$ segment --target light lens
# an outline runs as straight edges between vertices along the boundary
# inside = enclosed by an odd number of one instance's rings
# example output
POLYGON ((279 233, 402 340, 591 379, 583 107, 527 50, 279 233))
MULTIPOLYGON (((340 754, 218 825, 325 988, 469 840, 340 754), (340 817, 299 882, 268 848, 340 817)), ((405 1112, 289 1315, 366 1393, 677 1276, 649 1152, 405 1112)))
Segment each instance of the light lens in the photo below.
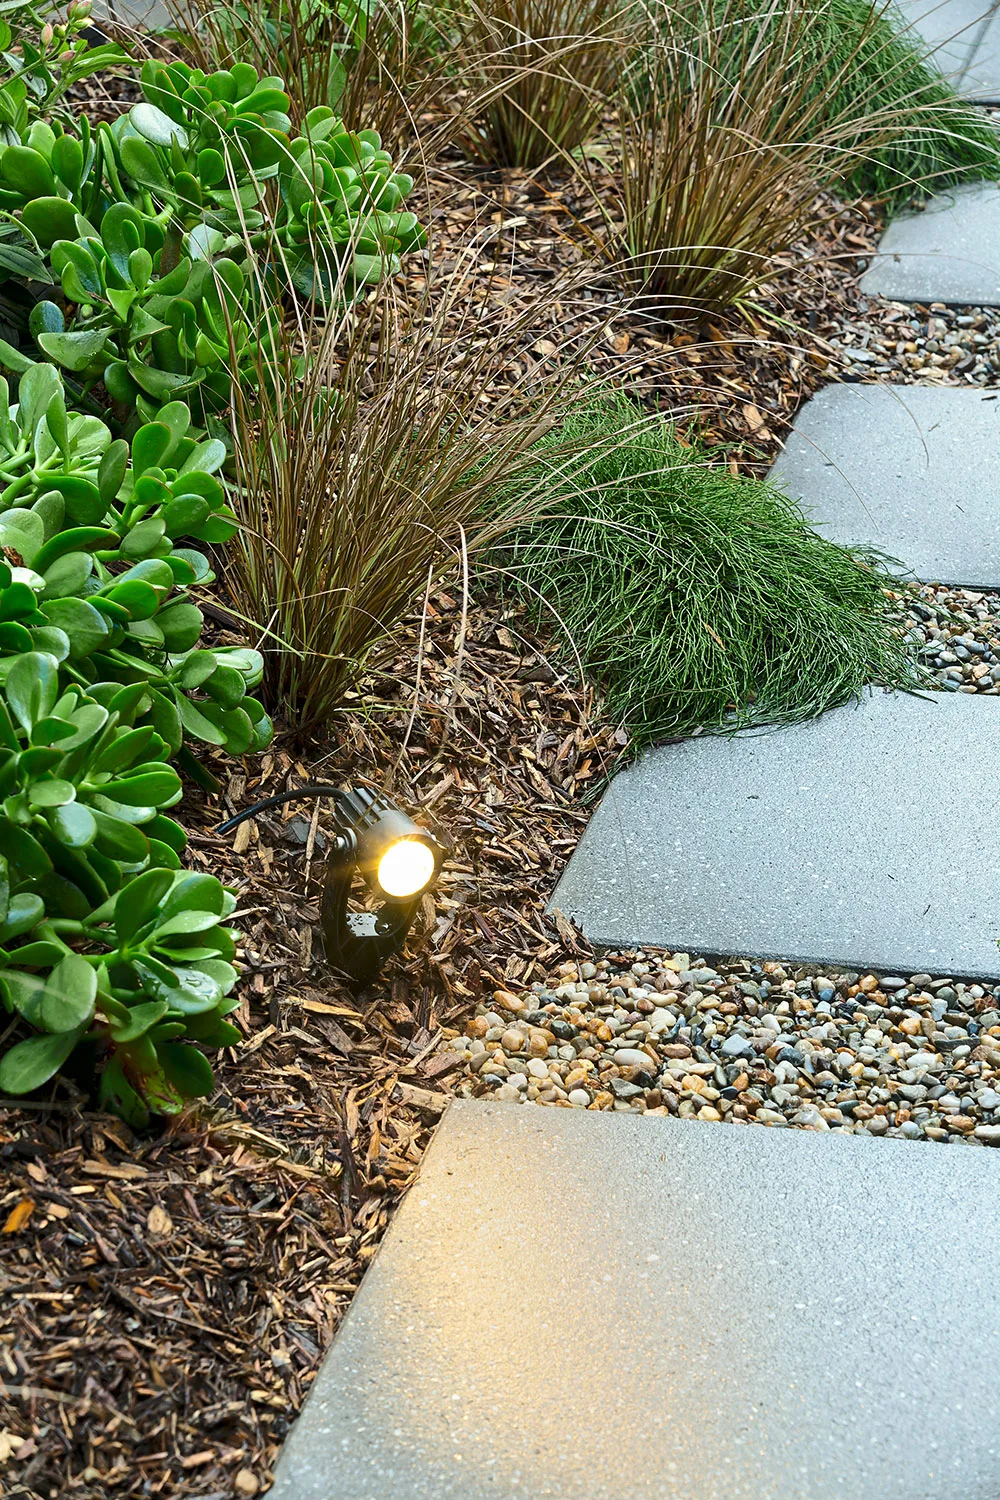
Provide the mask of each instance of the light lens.
POLYGON ((433 850, 424 842, 411 838, 403 838, 390 845, 378 862, 376 877, 378 885, 387 896, 398 899, 411 898, 424 889, 432 879, 435 871, 435 856, 433 850))

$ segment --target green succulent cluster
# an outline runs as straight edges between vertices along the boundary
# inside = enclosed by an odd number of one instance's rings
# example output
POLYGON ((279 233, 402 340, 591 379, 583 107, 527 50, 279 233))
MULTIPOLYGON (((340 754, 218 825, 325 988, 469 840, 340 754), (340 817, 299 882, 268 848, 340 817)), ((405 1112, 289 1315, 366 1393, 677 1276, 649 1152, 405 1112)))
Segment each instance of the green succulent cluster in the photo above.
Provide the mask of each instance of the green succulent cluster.
POLYGON ((172 396, 185 396, 203 414, 224 409, 234 379, 250 379, 270 300, 284 287, 321 300, 355 298, 367 287, 399 271, 402 256, 427 242, 417 217, 403 207, 414 179, 395 171, 375 132, 349 133, 331 109, 313 109, 298 136, 292 133, 281 79, 261 77, 245 62, 208 75, 181 63, 148 62, 140 75, 145 99, 111 125, 69 127, 36 119, 0 151, 0 206, 10 217, 6 238, 0 230, 0 279, 14 340, 0 340, 0 363, 17 374, 29 368, 38 350, 75 377, 82 397, 104 382, 122 430, 130 431, 172 396))
POLYGON ((86 36, 92 10, 92 0, 71 0, 61 21, 46 6, 36 7, 25 0, 5 0, 2 9, 6 13, 0 20, 0 53, 9 75, 0 86, 0 141, 10 144, 18 141, 31 122, 41 117, 52 120, 66 114, 66 98, 70 91, 94 73, 129 62, 119 45, 107 41, 92 47, 86 36))
POLYGON ((202 614, 188 592, 213 578, 206 555, 186 541, 217 545, 229 540, 236 527, 219 474, 225 445, 192 432, 188 407, 170 401, 126 443, 95 416, 68 411, 62 377, 53 364, 38 364, 21 376, 16 404, 0 379, 0 999, 38 1033, 12 1046, 0 1060, 0 1091, 17 1095, 37 1088, 63 1067, 100 1075, 100 1100, 138 1124, 212 1088, 211 1066, 197 1047, 231 1045, 239 1035, 224 1018, 232 1006, 234 936, 224 924, 235 902, 215 878, 180 869, 186 834, 166 813, 182 796, 181 778, 171 764, 187 738, 219 745, 236 754, 268 744, 272 724, 250 691, 263 674, 260 654, 242 648, 201 649, 202 614))
POLYGON ((206 553, 180 542, 225 543, 237 525, 218 472, 227 454, 222 441, 192 437, 190 412, 183 402, 170 402, 136 432, 130 445, 94 416, 67 412, 63 382, 54 366, 37 364, 21 378, 18 403, 11 405, 5 380, 0 382, 0 682, 7 656, 38 649, 54 656, 67 680, 86 686, 101 679, 144 684, 148 701, 145 712, 174 755, 186 738, 221 746, 234 755, 261 748, 270 741, 273 727, 261 704, 249 695, 264 671, 259 653, 241 648, 199 649, 204 616, 188 592, 214 579, 206 553))
POLYGON ((10 661, 0 703, 0 792, 4 796, 0 830, 0 998, 38 1033, 13 1045, 0 1060, 0 1091, 21 1095, 43 1085, 79 1051, 88 1071, 100 1067, 100 1101, 139 1125, 152 1113, 171 1113, 212 1088, 212 1067, 192 1043, 230 1046, 240 1034, 223 1019, 234 1003, 227 998, 237 978, 234 934, 222 924, 236 903, 216 878, 180 869, 185 832, 163 812, 182 797, 180 778, 166 762, 169 747, 150 725, 137 725, 146 697, 141 684, 95 683, 89 693, 75 685, 63 690, 58 660, 45 652, 27 652, 10 661))
POLYGON ((168 273, 153 275, 165 238, 159 225, 125 204, 116 204, 103 216, 100 233, 54 243, 50 262, 64 297, 61 304, 47 299, 34 304, 28 326, 43 354, 79 379, 86 392, 102 381, 117 411, 149 419, 162 402, 181 395, 212 411, 226 406, 235 368, 242 374, 251 342, 251 328, 242 308, 246 286, 244 272, 230 259, 181 258, 168 273), (75 309, 68 326, 65 308, 75 309))

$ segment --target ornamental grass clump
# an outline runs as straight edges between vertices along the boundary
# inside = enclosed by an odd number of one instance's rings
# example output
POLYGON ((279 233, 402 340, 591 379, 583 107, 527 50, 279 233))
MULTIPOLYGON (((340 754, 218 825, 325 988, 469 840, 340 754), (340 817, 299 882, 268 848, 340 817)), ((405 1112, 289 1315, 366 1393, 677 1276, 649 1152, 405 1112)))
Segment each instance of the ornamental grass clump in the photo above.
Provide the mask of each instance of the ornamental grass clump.
POLYGON ((872 173, 885 188, 899 191, 906 172, 928 173, 971 153, 979 171, 995 160, 989 126, 977 123, 949 96, 942 81, 918 66, 908 45, 893 46, 892 25, 873 6, 853 10, 853 26, 841 37, 831 0, 811 0, 795 7, 773 0, 751 9, 741 0, 682 0, 674 6, 651 0, 644 48, 622 78, 619 94, 620 167, 613 195, 594 188, 607 226, 606 251, 630 290, 652 310, 685 316, 746 303, 773 276, 775 256, 787 251, 815 225, 822 211, 816 195, 825 186, 870 182, 872 173))
POLYGON ((575 150, 591 138, 612 97, 638 32, 632 6, 619 0, 498 0, 488 4, 465 0, 454 8, 461 28, 453 49, 456 80, 460 86, 455 140, 468 155, 492 167, 531 168, 575 150))
POLYGON ((814 0, 813 19, 803 38, 803 70, 834 119, 860 105, 862 119, 869 106, 892 110, 896 123, 890 139, 870 145, 863 122, 856 135, 857 160, 847 171, 843 191, 877 198, 889 206, 961 181, 996 178, 1000 175, 1000 134, 990 117, 962 99, 928 56, 926 46, 894 5, 883 0, 814 0))
POLYGON ((867 684, 914 685, 919 677, 905 643, 887 619, 886 586, 892 581, 876 557, 826 541, 810 529, 797 506, 769 483, 735 477, 728 468, 679 440, 671 426, 624 399, 585 405, 536 447, 535 466, 524 477, 550 497, 544 516, 515 534, 493 557, 502 577, 540 617, 564 630, 569 651, 605 691, 607 712, 630 730, 635 747, 702 728, 725 730, 803 720, 858 695, 867 684))
MULTIPOLYGON (((232 499, 241 523, 238 543, 228 554, 225 572, 235 606, 261 630, 269 695, 302 731, 326 720, 366 671, 383 666, 396 653, 400 623, 433 582, 531 517, 544 501, 532 445, 575 401, 580 366, 604 325, 566 342, 553 369, 523 356, 536 336, 539 308, 528 303, 514 313, 502 288, 474 284, 475 257, 469 257, 414 307, 398 306, 386 291, 349 323, 299 331, 313 351, 304 371, 290 343, 270 354, 258 375, 259 396, 237 387, 232 414, 237 482, 232 499)), ((564 285, 555 292, 570 307, 573 289, 564 285)))

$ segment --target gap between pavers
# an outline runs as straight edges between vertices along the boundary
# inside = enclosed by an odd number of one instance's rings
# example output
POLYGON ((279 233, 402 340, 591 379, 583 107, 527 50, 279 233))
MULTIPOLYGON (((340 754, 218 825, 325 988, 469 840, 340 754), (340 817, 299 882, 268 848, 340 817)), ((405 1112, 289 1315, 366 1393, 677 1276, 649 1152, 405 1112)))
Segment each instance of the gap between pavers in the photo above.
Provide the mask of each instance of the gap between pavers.
POLYGON ((1000 1221, 1000 1152, 977 1148, 461 1100, 452 1104, 319 1374, 278 1466, 272 1500, 613 1500, 969 1500, 995 1500, 1000 1491, 1000 1280, 992 1273, 1000 1221))
POLYGON ((955 305, 1000 306, 1000 190, 994 185, 976 183, 952 188, 931 199, 924 210, 894 217, 879 243, 878 251, 859 283, 863 293, 892 300, 955 305))
POLYGON ((1000 861, 997 856, 996 768, 1000 761, 1000 697, 932 692, 925 697, 875 692, 810 722, 764 733, 698 737, 654 750, 612 780, 549 904, 578 922, 591 942, 612 947, 656 946, 707 954, 735 954, 906 973, 928 972, 1000 979, 1000 861))
POLYGON ((973 587, 1000 588, 1000 499, 996 480, 1000 469, 1000 402, 996 391, 964 387, 929 387, 877 384, 833 384, 822 389, 803 406, 769 477, 803 505, 811 523, 832 540, 846 544, 868 543, 898 559, 921 580, 973 587))

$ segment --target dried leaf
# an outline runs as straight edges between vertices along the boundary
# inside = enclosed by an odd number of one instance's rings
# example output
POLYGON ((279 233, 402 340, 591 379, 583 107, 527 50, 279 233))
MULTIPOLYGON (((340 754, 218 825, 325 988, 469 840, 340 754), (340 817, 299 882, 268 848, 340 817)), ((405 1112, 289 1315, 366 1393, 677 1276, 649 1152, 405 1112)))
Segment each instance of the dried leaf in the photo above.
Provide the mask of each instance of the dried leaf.
POLYGON ((34 1209, 35 1205, 31 1199, 23 1198, 10 1212, 3 1227, 2 1233, 6 1235, 17 1233, 25 1226, 34 1209))

